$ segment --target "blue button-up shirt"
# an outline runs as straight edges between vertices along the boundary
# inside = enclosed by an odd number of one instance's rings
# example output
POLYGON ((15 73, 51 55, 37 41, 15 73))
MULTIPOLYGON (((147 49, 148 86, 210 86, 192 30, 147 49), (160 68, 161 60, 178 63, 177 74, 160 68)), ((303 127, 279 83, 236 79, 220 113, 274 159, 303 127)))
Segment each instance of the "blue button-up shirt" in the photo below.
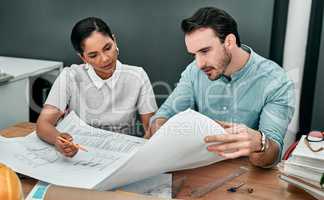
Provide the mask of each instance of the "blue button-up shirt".
POLYGON ((249 127, 262 132, 270 139, 274 141, 279 145, 280 151, 277 161, 280 160, 283 144, 284 137, 289 123, 294 113, 294 86, 292 81, 288 77, 284 69, 272 61, 265 58, 257 54, 249 47, 242 45, 243 49, 250 53, 249 59, 243 68, 231 75, 231 77, 222 77, 217 80, 209 80, 206 74, 198 68, 195 61, 188 65, 184 72, 181 75, 181 79, 172 93, 153 117, 151 121, 160 117, 169 118, 181 111, 191 108, 196 110, 212 119, 236 123, 242 123, 249 127))

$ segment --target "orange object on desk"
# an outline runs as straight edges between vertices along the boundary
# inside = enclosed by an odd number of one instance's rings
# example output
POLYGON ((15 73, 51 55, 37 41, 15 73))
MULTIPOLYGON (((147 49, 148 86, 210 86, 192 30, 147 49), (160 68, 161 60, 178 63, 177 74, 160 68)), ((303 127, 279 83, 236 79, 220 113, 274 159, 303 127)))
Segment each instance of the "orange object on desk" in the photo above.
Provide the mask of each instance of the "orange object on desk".
POLYGON ((0 164, 0 199, 3 200, 22 200, 24 199, 22 189, 22 187, 19 179, 15 172, 5 165, 4 164, 0 164))

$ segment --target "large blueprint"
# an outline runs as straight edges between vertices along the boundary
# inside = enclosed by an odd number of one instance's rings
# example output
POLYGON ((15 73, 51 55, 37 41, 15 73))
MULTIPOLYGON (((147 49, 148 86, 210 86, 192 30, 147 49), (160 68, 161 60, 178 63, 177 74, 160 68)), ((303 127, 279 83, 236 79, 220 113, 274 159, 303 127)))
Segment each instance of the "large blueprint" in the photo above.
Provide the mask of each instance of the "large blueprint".
POLYGON ((0 162, 5 163, 17 172, 24 174, 49 183, 64 186, 87 188, 91 188, 99 190, 108 190, 135 182, 140 180, 167 172, 204 166, 224 159, 213 153, 208 152, 203 139, 207 135, 220 134, 224 133, 224 129, 212 120, 192 110, 188 110, 181 112, 168 120, 156 133, 150 140, 103 130, 92 127, 83 122, 73 111, 61 121, 57 127, 58 131, 70 133, 74 137, 74 142, 82 145, 87 148, 88 152, 80 151, 72 158, 66 158, 56 151, 54 147, 39 139, 35 133, 30 134, 26 137, 14 138, 8 138, 0 137, 0 162))

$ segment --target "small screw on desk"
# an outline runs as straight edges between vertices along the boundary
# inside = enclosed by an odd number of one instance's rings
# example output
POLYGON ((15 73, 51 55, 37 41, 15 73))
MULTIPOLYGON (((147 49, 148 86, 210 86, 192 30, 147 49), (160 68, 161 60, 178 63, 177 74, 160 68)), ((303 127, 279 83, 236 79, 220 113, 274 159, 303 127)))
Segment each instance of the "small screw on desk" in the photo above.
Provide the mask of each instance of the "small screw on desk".
POLYGON ((252 188, 247 188, 248 193, 253 193, 254 189, 252 188))

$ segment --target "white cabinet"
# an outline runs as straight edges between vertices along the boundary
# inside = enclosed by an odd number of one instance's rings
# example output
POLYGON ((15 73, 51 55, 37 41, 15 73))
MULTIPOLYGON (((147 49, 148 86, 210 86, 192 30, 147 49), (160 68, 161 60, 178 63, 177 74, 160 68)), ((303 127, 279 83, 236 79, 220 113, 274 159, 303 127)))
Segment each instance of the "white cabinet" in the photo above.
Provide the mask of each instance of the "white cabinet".
POLYGON ((0 129, 2 129, 19 122, 25 121, 29 121, 29 110, 31 104, 33 104, 30 92, 31 85, 35 77, 52 75, 57 76, 64 66, 62 62, 42 60, 21 58, 5 57, 0 56, 0 70, 13 76, 8 82, 0 83, 0 129))

